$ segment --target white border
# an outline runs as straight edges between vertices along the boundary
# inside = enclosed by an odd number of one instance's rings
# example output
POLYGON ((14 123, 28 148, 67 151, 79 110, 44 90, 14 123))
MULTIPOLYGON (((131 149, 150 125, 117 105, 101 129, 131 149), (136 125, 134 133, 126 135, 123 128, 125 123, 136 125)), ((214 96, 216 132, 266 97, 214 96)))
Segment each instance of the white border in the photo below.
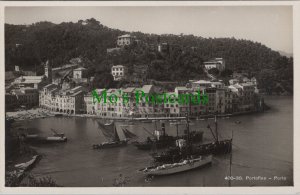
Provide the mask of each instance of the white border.
POLYGON ((300 113, 299 111, 300 105, 297 101, 299 98, 300 91, 296 91, 299 89, 299 81, 298 77, 300 72, 299 48, 300 40, 300 2, 296 1, 277 1, 273 2, 267 1, 226 1, 214 1, 210 2, 206 1, 197 2, 193 1, 188 1, 184 2, 180 1, 173 2, 167 1, 152 2, 146 1, 142 2, 130 1, 111 1, 101 2, 89 1, 83 2, 75 1, 63 2, 47 1, 49 2, 31 1, 26 2, 24 1, 6 2, 0 1, 0 8, 0 63, 1 67, 0 76, 1 80, 0 113, 1 120, 0 125, 1 144, 0 151, 1 155, 0 162, 1 167, 0 170, 0 193, 7 194, 60 194, 64 193, 83 194, 220 194, 218 193, 227 194, 293 194, 300 192, 299 187, 299 149, 299 141, 300 136, 298 131, 297 131, 300 126, 300 120, 295 120, 299 118, 300 113), (26 188, 22 187, 16 188, 10 188, 4 187, 4 138, 4 118, 5 120, 4 111, 4 96, 5 92, 4 87, 5 70, 4 61, 4 7, 7 6, 255 6, 257 5, 289 5, 293 6, 293 39, 294 69, 294 164, 294 187, 209 187, 124 187, 120 188, 112 187, 98 187, 88 188, 84 187, 42 188, 26 188))

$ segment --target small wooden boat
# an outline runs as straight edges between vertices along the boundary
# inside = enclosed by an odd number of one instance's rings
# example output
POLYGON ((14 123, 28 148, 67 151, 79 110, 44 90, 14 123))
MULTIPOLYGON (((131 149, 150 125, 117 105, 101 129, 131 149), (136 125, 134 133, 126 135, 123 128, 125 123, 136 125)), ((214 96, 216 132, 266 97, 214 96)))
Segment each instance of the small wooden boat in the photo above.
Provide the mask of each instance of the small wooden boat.
POLYGON ((93 145, 93 149, 101 149, 110 148, 119 147, 126 146, 128 141, 126 140, 121 140, 123 141, 118 141, 104 142, 100 144, 95 144, 93 145))
POLYGON ((38 159, 39 161, 40 156, 38 155, 36 155, 32 157, 32 159, 27 162, 18 164, 15 165, 15 167, 21 170, 25 171, 31 168, 32 168, 32 167, 37 161, 38 159))

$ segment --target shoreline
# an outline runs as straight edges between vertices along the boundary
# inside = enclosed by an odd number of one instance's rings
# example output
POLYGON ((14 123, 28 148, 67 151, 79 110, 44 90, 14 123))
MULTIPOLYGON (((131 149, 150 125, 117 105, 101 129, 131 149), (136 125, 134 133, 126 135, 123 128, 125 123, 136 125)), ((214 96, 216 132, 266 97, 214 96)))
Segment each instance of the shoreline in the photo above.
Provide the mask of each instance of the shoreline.
MULTIPOLYGON (((137 121, 158 120, 183 120, 186 118, 183 116, 179 116, 173 117, 169 116, 169 117, 164 116, 152 117, 102 117, 97 115, 87 114, 69 114, 57 112, 53 112, 42 108, 35 108, 37 109, 32 109, 13 112, 7 112, 6 115, 6 119, 17 121, 30 120, 41 118, 56 117, 75 117, 88 118, 103 119, 121 121, 137 121)), ((264 111, 260 112, 261 111, 246 111, 244 112, 240 112, 224 114, 218 114, 215 116, 220 117, 232 117, 236 116, 260 113, 264 113, 264 111)), ((216 117, 212 114, 206 114, 208 115, 194 116, 190 116, 190 119, 195 120, 199 120, 216 117)), ((271 109, 270 107, 266 105, 266 107, 265 111, 271 109)))

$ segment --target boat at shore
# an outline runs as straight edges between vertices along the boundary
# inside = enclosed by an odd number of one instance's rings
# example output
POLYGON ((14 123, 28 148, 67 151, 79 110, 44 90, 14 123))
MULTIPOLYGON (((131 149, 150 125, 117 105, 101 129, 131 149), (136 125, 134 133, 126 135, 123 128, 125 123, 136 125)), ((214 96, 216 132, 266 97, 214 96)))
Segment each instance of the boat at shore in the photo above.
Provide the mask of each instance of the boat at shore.
POLYGON ((16 163, 15 168, 17 168, 21 170, 26 171, 32 168, 37 161, 41 158, 39 155, 36 155, 32 157, 32 159, 24 163, 17 164, 16 163))
POLYGON ((153 166, 147 167, 143 169, 139 170, 140 171, 147 175, 151 176, 151 175, 155 176, 156 175, 169 175, 182 172, 191 170, 202 167, 204 166, 212 163, 212 155, 207 155, 209 156, 200 156, 196 158, 186 159, 181 162, 169 164, 165 164, 158 166, 153 166))

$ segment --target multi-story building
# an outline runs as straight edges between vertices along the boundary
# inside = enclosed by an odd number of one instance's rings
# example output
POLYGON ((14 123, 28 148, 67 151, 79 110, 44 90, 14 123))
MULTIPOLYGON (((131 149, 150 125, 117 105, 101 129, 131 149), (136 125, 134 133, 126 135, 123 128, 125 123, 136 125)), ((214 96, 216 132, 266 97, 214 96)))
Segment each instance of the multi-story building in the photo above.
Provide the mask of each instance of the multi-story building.
POLYGON ((5 94, 5 105, 7 110, 18 108, 22 106, 22 107, 29 108, 36 106, 38 106, 39 102, 39 97, 38 90, 34 88, 23 88, 19 89, 12 89, 10 92, 5 94))
POLYGON ((117 43, 117 45, 120 47, 127 46, 133 44, 135 40, 135 37, 130 35, 131 34, 124 34, 126 35, 118 36, 117 43))
POLYGON ((191 82, 191 85, 194 90, 195 88, 195 90, 208 88, 212 86, 212 82, 210 81, 202 80, 198 80, 200 81, 195 81, 191 82))
POLYGON ((55 93, 59 91, 59 89, 57 85, 55 84, 47 84, 43 89, 39 91, 39 106, 46 109, 53 111, 58 111, 60 110, 56 110, 55 97, 55 93))
POLYGON ((84 110, 86 114, 95 114, 95 100, 94 100, 92 95, 90 94, 86 94, 88 95, 84 95, 84 110))
POLYGON ((208 102, 205 106, 205 109, 202 111, 205 113, 210 114, 208 113, 212 114, 216 113, 217 110, 216 101, 217 103, 216 98, 216 93, 217 89, 215 88, 209 88, 205 89, 205 92, 208 98, 208 102))
POLYGON ((75 79, 79 79, 86 78, 85 72, 86 74, 86 68, 80 67, 73 70, 73 78, 75 79))
POLYGON ((16 88, 34 88, 39 90, 40 89, 48 83, 47 78, 43 75, 41 76, 21 76, 15 79, 13 83, 12 83, 15 87, 16 88))
POLYGON ((159 44, 158 45, 158 52, 166 52, 164 53, 169 52, 169 44, 167 43, 161 43, 159 44))
POLYGON ((127 74, 127 67, 122 65, 114 65, 116 66, 112 66, 111 70, 112 76, 113 76, 115 81, 118 81, 126 78, 127 74))
POLYGON ((204 62, 204 65, 207 70, 214 68, 218 69, 219 71, 223 71, 225 68, 225 60, 222 58, 215 58, 215 59, 208 61, 204 62))
POLYGON ((84 113, 84 105, 83 100, 84 100, 83 96, 84 96, 83 88, 84 87, 78 86, 69 90, 59 90, 58 86, 54 84, 50 84, 46 86, 40 92, 39 96, 39 101, 40 107, 53 111, 65 113, 69 114, 73 114, 84 113))
POLYGON ((255 104, 254 99, 255 87, 250 83, 240 83, 242 84, 237 84, 229 86, 228 88, 234 93, 233 98, 234 104, 237 105, 233 107, 233 110, 237 112, 252 111, 254 110, 254 106, 255 104))

